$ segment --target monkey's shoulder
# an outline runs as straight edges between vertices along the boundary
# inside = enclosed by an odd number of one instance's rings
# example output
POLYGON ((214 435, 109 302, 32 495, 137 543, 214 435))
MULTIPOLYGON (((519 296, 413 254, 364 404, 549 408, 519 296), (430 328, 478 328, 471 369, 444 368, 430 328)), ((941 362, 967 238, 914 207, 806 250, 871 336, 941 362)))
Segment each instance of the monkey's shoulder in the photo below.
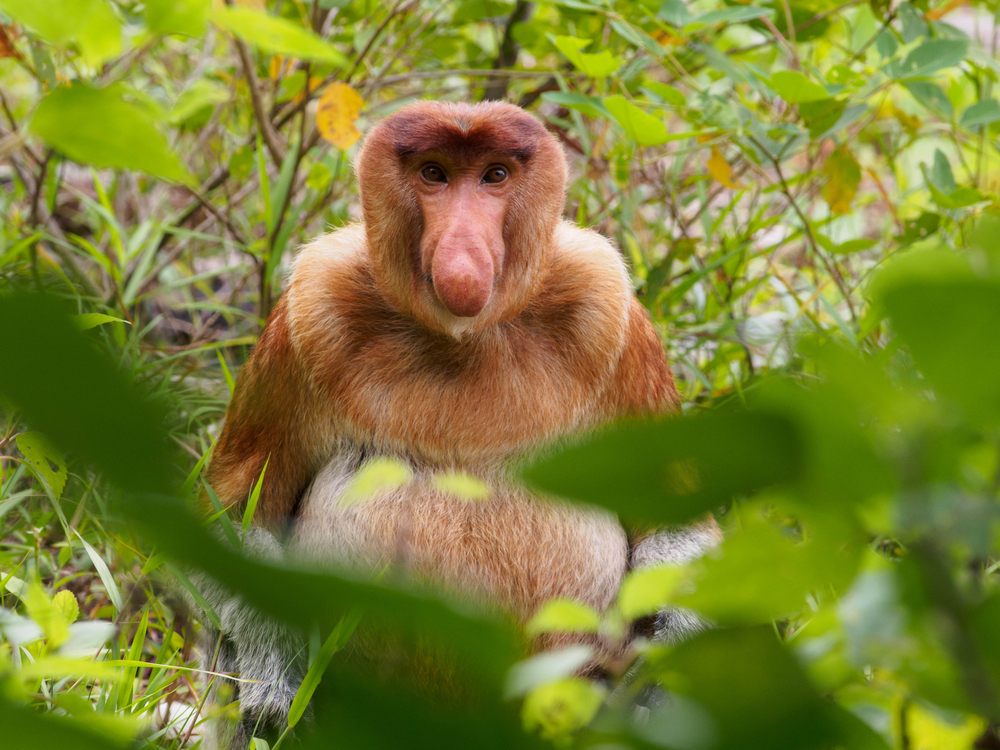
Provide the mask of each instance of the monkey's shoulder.
POLYGON ((599 343, 600 350, 613 359, 613 369, 602 397, 605 418, 672 411, 678 408, 680 401, 662 343, 648 313, 634 294, 622 255, 604 236, 563 221, 558 230, 553 265, 553 291, 565 287, 563 294, 553 293, 553 309, 576 311, 574 317, 582 322, 587 336, 599 343))

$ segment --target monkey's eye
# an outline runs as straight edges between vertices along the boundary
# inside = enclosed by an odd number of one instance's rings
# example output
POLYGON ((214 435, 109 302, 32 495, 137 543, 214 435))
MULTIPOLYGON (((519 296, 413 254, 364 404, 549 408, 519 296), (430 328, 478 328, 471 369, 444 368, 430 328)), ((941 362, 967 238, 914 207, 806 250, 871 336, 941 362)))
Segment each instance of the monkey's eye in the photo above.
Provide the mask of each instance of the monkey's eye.
POLYGON ((424 167, 421 172, 422 177, 429 182, 440 183, 447 183, 447 177, 443 169, 436 165, 431 164, 424 167))
POLYGON ((496 184, 502 182, 507 179, 508 173, 504 167, 500 166, 493 166, 488 169, 483 177, 483 182, 490 184, 496 184))

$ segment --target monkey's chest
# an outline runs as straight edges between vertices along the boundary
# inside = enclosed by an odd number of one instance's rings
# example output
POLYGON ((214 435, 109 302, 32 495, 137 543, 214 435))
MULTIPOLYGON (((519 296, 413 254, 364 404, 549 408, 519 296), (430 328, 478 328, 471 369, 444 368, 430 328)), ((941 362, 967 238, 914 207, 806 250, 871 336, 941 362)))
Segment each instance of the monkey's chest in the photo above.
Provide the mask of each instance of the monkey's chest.
POLYGON ((296 535, 296 546, 302 554, 376 572, 388 565, 419 578, 511 611, 520 620, 528 619, 541 604, 552 597, 569 597, 603 610, 612 602, 627 570, 627 538, 617 521, 606 513, 542 501, 514 488, 496 488, 487 500, 457 499, 418 481, 346 507, 339 488, 323 482, 321 476, 306 497, 296 535))

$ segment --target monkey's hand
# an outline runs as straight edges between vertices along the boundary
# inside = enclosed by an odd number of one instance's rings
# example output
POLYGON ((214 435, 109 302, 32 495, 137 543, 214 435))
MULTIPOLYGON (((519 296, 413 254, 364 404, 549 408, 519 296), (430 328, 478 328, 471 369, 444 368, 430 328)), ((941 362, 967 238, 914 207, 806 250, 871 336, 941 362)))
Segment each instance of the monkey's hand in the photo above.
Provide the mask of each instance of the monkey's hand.
MULTIPOLYGON (((721 532, 713 517, 690 526, 665 529, 643 535, 633 542, 630 555, 630 569, 638 569, 660 564, 683 565, 701 557, 721 542, 721 532)), ((648 638, 656 642, 676 643, 706 628, 708 624, 692 611, 675 607, 665 607, 655 614, 636 622, 633 631, 635 635, 648 638)))

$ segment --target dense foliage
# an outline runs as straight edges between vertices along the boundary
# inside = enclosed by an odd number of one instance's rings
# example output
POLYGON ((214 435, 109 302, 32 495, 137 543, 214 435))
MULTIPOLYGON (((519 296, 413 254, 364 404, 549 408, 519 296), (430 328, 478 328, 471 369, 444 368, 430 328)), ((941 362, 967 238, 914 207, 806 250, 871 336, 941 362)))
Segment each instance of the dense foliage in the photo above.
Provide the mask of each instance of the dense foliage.
MULTIPOLYGON (((0 634, 0 726, 4 747, 194 747, 204 718, 227 707, 205 705, 210 674, 198 674, 196 630, 181 590, 198 599, 189 572, 204 569, 264 610, 311 632, 310 669, 281 744, 356 747, 635 747, 700 748, 885 747, 938 749, 1000 746, 1000 552, 1000 220, 994 218, 1000 174, 996 3, 803 0, 540 0, 399 0, 385 5, 366 0, 0 0, 0 634), (502 625, 391 581, 365 582, 248 562, 213 537, 192 509, 235 375, 275 301, 296 245, 359 216, 351 159, 369 123, 416 98, 505 98, 535 111, 565 145, 572 171, 566 216, 614 238, 629 262, 638 294, 661 331, 687 404, 683 420, 625 427, 529 468, 526 478, 540 488, 610 508, 628 520, 677 524, 716 511, 728 537, 717 558, 631 576, 611 613, 554 601, 530 624, 533 631, 610 629, 668 603, 695 608, 719 627, 680 646, 647 645, 633 669, 604 686, 571 676, 586 657, 577 649, 523 661, 519 636, 502 625), (475 707, 454 711, 341 668, 335 654, 359 617, 446 643, 486 693, 475 707), (667 686, 671 700, 637 709, 652 682, 667 686), (311 694, 316 721, 297 723, 311 694)), ((239 547, 246 525, 220 512, 208 522, 239 547)))

